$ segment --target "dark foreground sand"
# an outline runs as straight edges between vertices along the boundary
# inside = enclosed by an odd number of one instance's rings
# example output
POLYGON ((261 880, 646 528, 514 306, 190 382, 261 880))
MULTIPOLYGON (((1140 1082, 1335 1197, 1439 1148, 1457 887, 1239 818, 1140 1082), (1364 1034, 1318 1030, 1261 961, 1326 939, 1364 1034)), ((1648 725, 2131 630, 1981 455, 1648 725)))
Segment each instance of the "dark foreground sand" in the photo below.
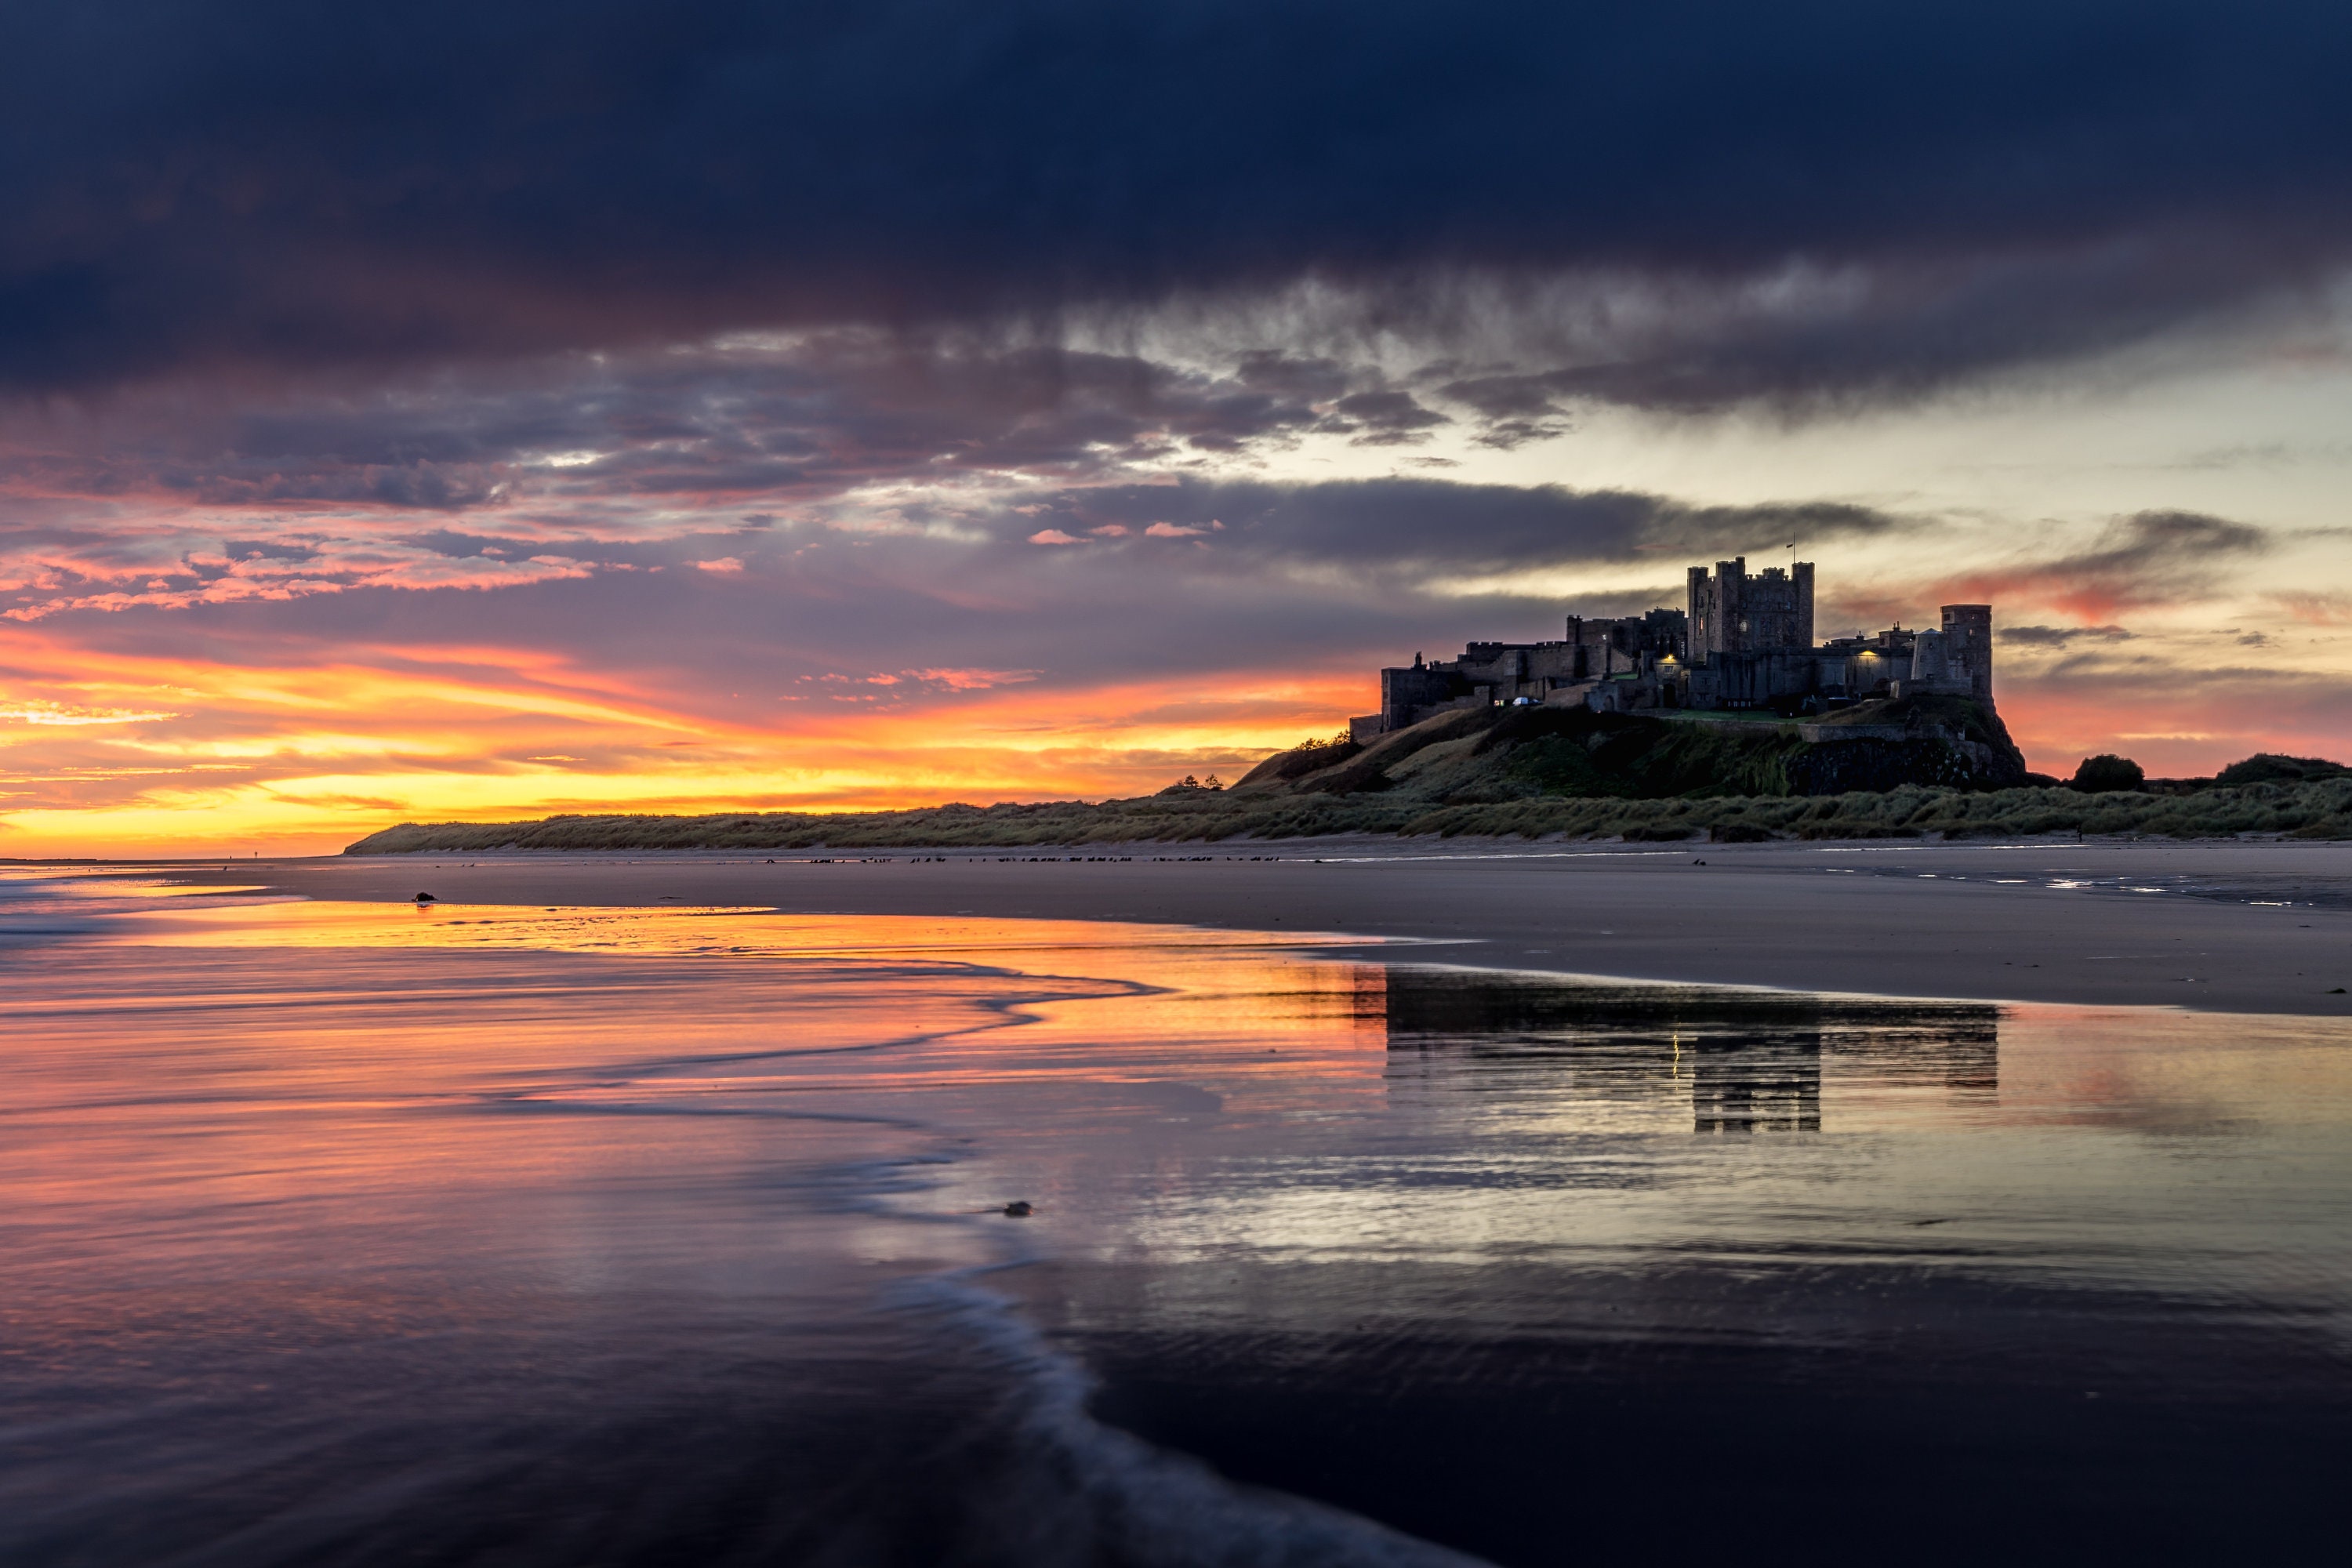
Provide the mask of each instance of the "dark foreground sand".
POLYGON ((942 851, 940 859, 898 851, 836 858, 697 855, 329 858, 174 869, 188 882, 256 884, 327 900, 404 900, 425 890, 449 903, 739 905, 793 911, 1102 920, 1440 940, 1410 954, 1416 960, 1658 979, 1924 996, 2110 1005, 2164 1005, 2218 1011, 2352 1016, 2352 846, 2276 843, 1620 847, 1428 844, 1386 839, 1023 851, 942 851))

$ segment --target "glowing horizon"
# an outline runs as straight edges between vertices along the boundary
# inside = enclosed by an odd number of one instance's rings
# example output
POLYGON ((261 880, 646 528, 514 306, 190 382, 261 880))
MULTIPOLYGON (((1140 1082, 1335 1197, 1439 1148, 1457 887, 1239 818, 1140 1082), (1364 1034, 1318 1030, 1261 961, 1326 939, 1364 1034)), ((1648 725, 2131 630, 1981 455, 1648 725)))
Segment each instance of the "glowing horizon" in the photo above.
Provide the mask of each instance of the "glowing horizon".
MULTIPOLYGON (((1079 687, 934 669, 809 701, 771 702, 764 712, 719 711, 530 650, 476 647, 418 653, 377 647, 332 665, 275 669, 196 665, 135 655, 78 658, 0 719, 1 857, 327 853, 396 822, 528 820, 556 815, 877 811, 943 805, 1145 795, 1187 773, 1235 779, 1263 758, 1378 705, 1370 666, 1232 684, 1206 696, 1196 675, 1079 687)), ((2326 751, 2328 710, 2306 718, 2219 684, 2163 710, 2173 729, 2133 728, 2108 699, 2069 697, 2063 641, 2053 649, 2003 650, 2000 711, 2034 768, 2062 775, 2092 751, 2124 750, 2158 774, 2203 773, 2257 750, 2326 751)), ((19 679, 50 650, 26 629, 0 629, 0 656, 19 679)))
MULTIPOLYGON (((20 595, 37 609, 0 624, 0 857, 324 853, 400 821, 499 821, 609 813, 841 812, 1147 795, 1188 773, 1236 779, 1258 760, 1377 708, 1377 668, 1422 651, 1444 658, 1468 637, 1543 637, 1569 607, 1624 610, 1674 598, 1627 585, 1671 574, 1696 548, 1422 595, 1310 563, 1278 562, 1237 584, 1223 530, 1140 535, 1111 524, 1079 546, 918 539, 912 616, 949 600, 982 626, 1034 617, 1051 584, 1107 594, 1142 639, 1098 675, 1029 638, 997 642, 988 663, 750 664, 732 638, 692 636, 698 600, 729 635, 745 610, 840 595, 799 563, 842 531, 802 528, 741 545, 727 572, 691 574, 669 659, 613 658, 564 605, 533 605, 522 635, 500 640, 502 598, 586 593, 602 574, 496 589, 313 583, 309 603, 371 605, 346 636, 332 619, 290 637, 270 621, 287 601, 98 610, 20 595), (1351 614, 1385 628, 1389 647, 1293 647, 1286 667, 1220 668, 1221 648, 1192 648, 1155 675, 1132 656, 1179 642, 1202 595, 1267 597, 1278 620, 1289 593, 1339 599, 1315 610, 1339 634, 1351 614), (457 597, 464 638, 388 635, 410 604, 457 597), (1365 604, 1367 592, 1412 595, 1413 622, 1365 604), (1173 605, 1150 603, 1155 576, 1177 594, 1173 605), (1547 601, 1583 579, 1592 595, 1547 601)), ((2230 526, 2138 521, 2077 531, 2071 556, 2020 563, 2003 534, 1971 542, 1978 563, 1923 583, 1907 531, 1821 548, 1822 633, 1931 620, 1937 602, 1991 598, 2000 635, 1996 699, 2031 767, 2063 777, 2083 755, 2121 751, 2158 775, 2203 773, 2257 751, 2340 751, 2347 660, 2336 601, 2285 586, 2309 569, 2288 550, 2221 535, 2224 546, 2262 554, 2270 583, 2196 581, 2165 552, 2185 532, 2193 551, 2230 526)), ((908 634, 907 658, 956 651, 918 631, 908 634)), ((237 525, 266 537, 270 517, 247 513, 237 525)))

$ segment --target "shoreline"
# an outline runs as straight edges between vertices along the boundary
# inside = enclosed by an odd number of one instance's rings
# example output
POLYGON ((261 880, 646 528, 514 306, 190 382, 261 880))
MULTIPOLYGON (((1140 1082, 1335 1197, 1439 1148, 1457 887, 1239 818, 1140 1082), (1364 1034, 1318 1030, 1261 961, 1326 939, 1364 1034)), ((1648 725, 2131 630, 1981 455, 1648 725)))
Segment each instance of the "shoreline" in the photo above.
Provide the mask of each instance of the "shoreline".
POLYGON ((745 853, 432 855, 116 866, 115 874, 161 876, 176 886, 246 886, 330 900, 404 902, 426 890, 441 904, 755 907, 803 913, 1075 920, 1436 941, 1428 960, 1486 968, 1872 995, 2352 1017, 2352 846, 2263 842, 1593 846, 1377 842, 1321 839, 1247 845, 1250 854, 1151 854, 1152 847, 1058 847, 1014 855, 953 848, 799 857, 745 853))
MULTIPOLYGON (((1779 752, 1692 754, 1669 734, 1679 726, 1622 715, 1647 742, 1570 720, 1569 710, 1453 710, 1362 746, 1298 748, 1268 758, 1230 788, 1182 783, 1151 795, 1086 801, 941 805, 881 811, 563 815, 527 821, 398 823, 341 847, 348 854, 671 850, 778 853, 821 847, 1014 848, 1050 843, 1210 843, 1345 835, 1466 836, 1604 842, 1840 842, 1853 839, 1962 837, 1989 843, 2055 833, 2199 838, 2274 833, 2313 841, 2352 841, 2352 773, 2316 761, 2251 758, 2232 769, 2280 773, 2259 781, 2173 780, 2133 789, 2077 789, 2051 781, 1991 788, 1961 787, 1979 772, 1977 753, 1930 741, 1854 743, 1839 763, 1803 766, 1779 752), (1616 760, 1603 769, 1595 744, 1616 760)), ((1962 700, 1936 727, 1991 725, 1969 746, 2009 745, 1997 720, 1962 700)))

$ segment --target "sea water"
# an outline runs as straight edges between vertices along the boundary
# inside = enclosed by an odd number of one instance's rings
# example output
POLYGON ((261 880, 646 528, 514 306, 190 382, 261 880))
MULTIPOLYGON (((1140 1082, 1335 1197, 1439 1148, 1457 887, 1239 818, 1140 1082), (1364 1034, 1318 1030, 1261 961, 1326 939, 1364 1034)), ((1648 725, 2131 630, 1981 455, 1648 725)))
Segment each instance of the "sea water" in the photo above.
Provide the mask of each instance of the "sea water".
POLYGON ((0 901, 0 1560, 14 1564, 1391 1563, 1772 1557, 2042 1562, 2319 1550, 2333 1538, 2352 1404, 2352 1028, 2321 1020, 1797 995, 1451 967, 1446 948, 1079 922, 786 916, 750 910, 557 910, 319 904, 19 877, 0 901))

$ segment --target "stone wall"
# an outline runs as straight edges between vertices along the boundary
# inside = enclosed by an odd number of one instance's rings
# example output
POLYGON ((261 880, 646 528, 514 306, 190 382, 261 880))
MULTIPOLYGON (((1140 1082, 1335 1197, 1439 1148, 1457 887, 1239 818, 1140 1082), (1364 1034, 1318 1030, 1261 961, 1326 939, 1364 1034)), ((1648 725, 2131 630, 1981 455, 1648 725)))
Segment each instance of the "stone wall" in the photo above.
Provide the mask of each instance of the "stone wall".
POLYGON ((1717 563, 1712 574, 1699 565, 1687 569, 1688 662, 1710 662, 1718 654, 1811 648, 1813 645, 1814 564, 1796 562, 1787 572, 1776 566, 1750 575, 1743 557, 1717 563))
POLYGON ((1992 678, 1991 606, 1945 605, 1939 629, 1913 632, 1895 626, 1875 635, 1836 638, 1817 647, 1812 641, 1814 567, 1810 562, 1748 574, 1744 557, 1687 569, 1688 607, 1623 617, 1568 617, 1562 640, 1528 643, 1473 642, 1457 659, 1381 670, 1381 711, 1349 721, 1360 741, 1403 728, 1446 710, 1499 705, 1587 706, 1610 712, 1658 709, 1820 710, 1853 701, 1916 693, 1968 695, 1990 702, 1992 678))

